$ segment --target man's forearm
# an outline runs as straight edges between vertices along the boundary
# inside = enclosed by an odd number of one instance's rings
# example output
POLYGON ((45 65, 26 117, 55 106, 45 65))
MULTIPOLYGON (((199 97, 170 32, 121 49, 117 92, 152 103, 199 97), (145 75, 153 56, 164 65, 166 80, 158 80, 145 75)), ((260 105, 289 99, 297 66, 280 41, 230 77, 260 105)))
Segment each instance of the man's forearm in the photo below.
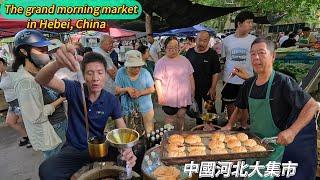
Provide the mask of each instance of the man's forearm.
POLYGON ((115 120, 116 124, 116 128, 126 128, 126 126, 125 122, 123 118, 120 118, 115 120))
POLYGON ((242 110, 237 107, 236 107, 231 116, 229 120, 227 125, 230 125, 228 126, 233 127, 235 123, 239 120, 240 115, 241 117, 241 112, 244 110, 242 110))
POLYGON ((217 74, 212 75, 212 80, 211 87, 212 89, 216 89, 216 88, 218 81, 219 77, 219 73, 215 73, 217 74))
POLYGON ((50 63, 44 67, 38 72, 36 77, 35 78, 36 81, 41 85, 45 85, 49 84, 49 83, 53 78, 55 74, 60 68, 56 62, 52 62, 50 63))
POLYGON ((297 119, 289 128, 291 129, 297 134, 312 120, 318 109, 318 106, 316 102, 312 97, 305 105, 299 114, 298 118, 297 119))

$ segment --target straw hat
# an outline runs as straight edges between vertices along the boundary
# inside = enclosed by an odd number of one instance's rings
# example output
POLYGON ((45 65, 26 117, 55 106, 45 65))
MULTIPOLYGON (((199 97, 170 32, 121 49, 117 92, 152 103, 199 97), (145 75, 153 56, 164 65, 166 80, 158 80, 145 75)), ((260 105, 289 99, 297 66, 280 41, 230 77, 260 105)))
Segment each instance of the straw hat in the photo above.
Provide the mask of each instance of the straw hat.
POLYGON ((142 60, 142 55, 139 51, 135 50, 131 50, 125 53, 125 62, 124 66, 127 67, 137 67, 142 66, 146 63, 142 60))

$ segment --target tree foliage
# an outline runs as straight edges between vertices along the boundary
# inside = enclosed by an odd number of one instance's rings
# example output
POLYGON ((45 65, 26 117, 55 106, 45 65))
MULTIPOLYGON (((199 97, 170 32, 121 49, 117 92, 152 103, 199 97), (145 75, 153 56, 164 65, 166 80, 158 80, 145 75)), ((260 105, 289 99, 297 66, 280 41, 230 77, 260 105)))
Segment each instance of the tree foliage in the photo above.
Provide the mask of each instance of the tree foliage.
MULTIPOLYGON (((255 13, 256 16, 273 15, 279 13, 286 13, 286 16, 278 23, 290 23, 305 22, 313 26, 314 26, 320 23, 320 0, 191 0, 194 2, 201 4, 212 6, 220 6, 224 7, 239 6, 250 6, 248 9, 255 13), (234 2, 234 4, 230 4, 227 2, 234 2)), ((227 17, 216 18, 217 19, 206 22, 205 24, 209 25, 215 28, 221 29, 219 21, 225 21, 227 17)))

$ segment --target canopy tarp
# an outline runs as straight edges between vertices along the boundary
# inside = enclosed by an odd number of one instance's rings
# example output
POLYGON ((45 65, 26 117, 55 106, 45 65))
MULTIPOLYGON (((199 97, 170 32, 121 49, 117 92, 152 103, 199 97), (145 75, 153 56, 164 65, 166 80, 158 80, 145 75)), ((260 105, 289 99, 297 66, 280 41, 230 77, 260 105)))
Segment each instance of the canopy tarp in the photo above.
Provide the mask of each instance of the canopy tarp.
POLYGON ((135 37, 136 36, 136 32, 123 29, 115 28, 109 28, 109 33, 111 37, 116 38, 132 37, 135 37))
POLYGON ((210 28, 200 24, 190 27, 186 28, 175 29, 171 30, 161 33, 160 33, 156 35, 166 36, 170 36, 174 35, 179 36, 193 36, 197 33, 201 31, 208 31, 211 35, 215 35, 217 33, 212 29, 210 28))

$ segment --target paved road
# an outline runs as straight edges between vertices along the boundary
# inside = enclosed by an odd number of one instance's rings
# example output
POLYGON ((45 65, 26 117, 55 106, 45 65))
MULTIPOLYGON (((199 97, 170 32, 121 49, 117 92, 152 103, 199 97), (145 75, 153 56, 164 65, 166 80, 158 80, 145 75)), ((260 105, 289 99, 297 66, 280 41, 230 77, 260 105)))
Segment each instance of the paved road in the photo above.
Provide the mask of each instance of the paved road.
POLYGON ((36 152, 31 148, 27 149, 26 147, 19 147, 17 143, 19 139, 18 134, 14 130, 9 127, 2 127, 0 130, 0 180, 35 180, 39 179, 37 173, 38 175, 38 168, 42 160, 42 156, 41 152, 36 152))

